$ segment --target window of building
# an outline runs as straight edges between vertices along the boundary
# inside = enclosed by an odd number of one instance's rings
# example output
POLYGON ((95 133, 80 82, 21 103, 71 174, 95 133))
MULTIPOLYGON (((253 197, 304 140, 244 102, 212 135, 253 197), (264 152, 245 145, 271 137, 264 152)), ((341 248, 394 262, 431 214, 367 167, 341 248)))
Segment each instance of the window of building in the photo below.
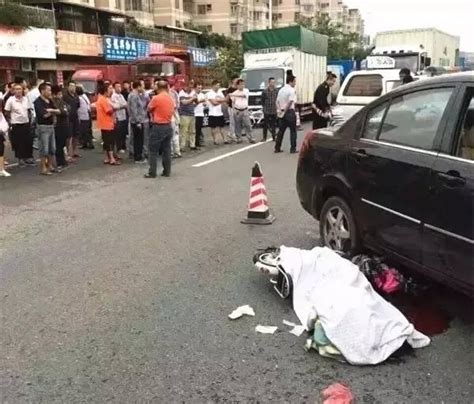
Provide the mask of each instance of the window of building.
POLYGON ((197 7, 198 14, 202 15, 206 14, 206 5, 201 4, 200 3, 197 7))
POLYGON ((175 21, 175 26, 177 27, 181 27, 181 22, 178 20, 175 21))
POLYGON ((300 20, 300 16, 301 16, 300 12, 295 12, 295 18, 294 16, 295 21, 299 21, 300 20))
POLYGON ((387 112, 380 131, 379 140, 391 143, 429 150, 433 150, 434 141, 438 131, 440 123, 449 100, 453 92, 453 88, 441 88, 439 89, 433 89, 407 94, 399 97, 392 101, 387 112))
POLYGON ((207 4, 206 7, 206 11, 208 12, 212 12, 212 4, 207 4))
POLYGON ((239 6, 236 4, 231 4, 230 11, 232 16, 236 16, 238 13, 239 6))
POLYGON ((180 9, 180 0, 175 0, 175 7, 176 9, 180 9))
POLYGON ((375 75, 359 75, 353 76, 348 84, 344 90, 343 95, 353 97, 377 97, 381 95, 383 87, 382 80, 382 76, 373 74, 375 75))
POLYGON ((230 27, 231 35, 237 35, 238 33, 238 25, 236 24, 230 24, 230 27))
POLYGON ((300 5, 300 0, 295 0, 295 5, 300 5))

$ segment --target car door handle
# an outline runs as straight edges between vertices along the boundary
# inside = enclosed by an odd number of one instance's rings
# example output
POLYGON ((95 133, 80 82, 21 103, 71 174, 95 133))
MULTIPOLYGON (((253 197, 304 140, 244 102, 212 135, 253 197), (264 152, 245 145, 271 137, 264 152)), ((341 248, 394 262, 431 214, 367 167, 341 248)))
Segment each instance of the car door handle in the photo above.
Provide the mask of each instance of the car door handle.
POLYGON ((439 179, 443 181, 446 185, 453 187, 460 186, 464 186, 466 182, 465 178, 461 177, 460 173, 457 171, 451 170, 446 173, 438 173, 437 175, 439 179))
POLYGON ((356 148, 352 148, 352 154, 353 154, 359 158, 365 158, 369 157, 366 152, 365 149, 356 148))

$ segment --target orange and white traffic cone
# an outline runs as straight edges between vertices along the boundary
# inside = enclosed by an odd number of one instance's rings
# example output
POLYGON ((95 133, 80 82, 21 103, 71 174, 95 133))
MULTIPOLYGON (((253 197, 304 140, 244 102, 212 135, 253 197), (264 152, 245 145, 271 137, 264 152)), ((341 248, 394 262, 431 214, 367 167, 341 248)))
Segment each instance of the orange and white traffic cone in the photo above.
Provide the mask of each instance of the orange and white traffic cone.
POLYGON ((266 225, 274 223, 275 217, 270 212, 268 204, 268 200, 262 172, 259 163, 256 162, 252 170, 250 192, 247 217, 242 220, 241 223, 248 224, 253 224, 266 225))

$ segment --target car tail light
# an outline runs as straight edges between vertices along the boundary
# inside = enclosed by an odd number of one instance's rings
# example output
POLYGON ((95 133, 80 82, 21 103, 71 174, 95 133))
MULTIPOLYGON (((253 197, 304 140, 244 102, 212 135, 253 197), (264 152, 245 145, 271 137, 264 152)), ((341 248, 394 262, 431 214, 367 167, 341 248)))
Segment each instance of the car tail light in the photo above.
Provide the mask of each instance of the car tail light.
POLYGON ((317 137, 317 133, 315 130, 311 130, 305 134, 303 141, 300 147, 299 160, 299 164, 302 160, 308 153, 312 148, 314 141, 317 137))

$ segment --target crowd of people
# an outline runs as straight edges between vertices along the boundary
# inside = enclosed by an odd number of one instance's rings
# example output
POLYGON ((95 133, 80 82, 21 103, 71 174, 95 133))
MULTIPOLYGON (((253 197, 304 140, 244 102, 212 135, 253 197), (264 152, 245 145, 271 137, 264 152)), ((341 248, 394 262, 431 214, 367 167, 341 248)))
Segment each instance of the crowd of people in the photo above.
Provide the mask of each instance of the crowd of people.
POLYGON ((60 173, 64 167, 76 161, 80 156, 78 149, 90 149, 94 148, 93 142, 90 100, 81 88, 72 81, 64 88, 38 79, 32 86, 28 86, 25 80, 17 77, 14 82, 5 85, 0 98, 0 177, 7 177, 11 175, 7 170, 8 164, 5 160, 5 145, 9 142, 19 167, 36 166, 37 162, 34 158, 34 150, 38 150, 40 161, 40 174, 49 176, 55 173, 60 173))
MULTIPOLYGON (((121 165, 125 153, 138 164, 150 163, 145 178, 157 177, 157 156, 162 155, 164 177, 171 175, 171 158, 181 158, 183 152, 197 150, 205 146, 203 131, 204 121, 207 115, 213 143, 217 145, 243 142, 243 131, 249 143, 255 143, 252 127, 249 106, 249 92, 242 77, 234 76, 226 90, 222 92, 220 81, 214 80, 210 90, 204 95, 202 84, 189 80, 179 92, 164 79, 158 78, 151 89, 146 90, 144 80, 99 83, 98 96, 94 106, 82 87, 70 80, 64 88, 38 80, 30 88, 21 77, 7 85, 0 101, 0 176, 10 176, 4 158, 6 142, 9 138, 12 149, 20 167, 37 165, 33 155, 34 148, 40 152, 40 175, 50 175, 61 172, 63 168, 80 158, 79 149, 94 149, 91 108, 95 106, 97 122, 96 127, 100 131, 105 164, 115 166, 121 165), (229 126, 227 130, 225 115, 229 116, 229 126)), ((285 130, 290 129, 291 153, 297 153, 296 77, 288 74, 285 87, 278 89, 274 78, 270 77, 261 97, 264 117, 262 141, 266 141, 269 131, 275 143, 275 153, 280 153, 285 130)), ((328 96, 337 76, 328 72, 327 79, 316 89, 313 105, 314 116, 313 125, 315 129, 326 126, 330 116, 330 105, 328 96)))

